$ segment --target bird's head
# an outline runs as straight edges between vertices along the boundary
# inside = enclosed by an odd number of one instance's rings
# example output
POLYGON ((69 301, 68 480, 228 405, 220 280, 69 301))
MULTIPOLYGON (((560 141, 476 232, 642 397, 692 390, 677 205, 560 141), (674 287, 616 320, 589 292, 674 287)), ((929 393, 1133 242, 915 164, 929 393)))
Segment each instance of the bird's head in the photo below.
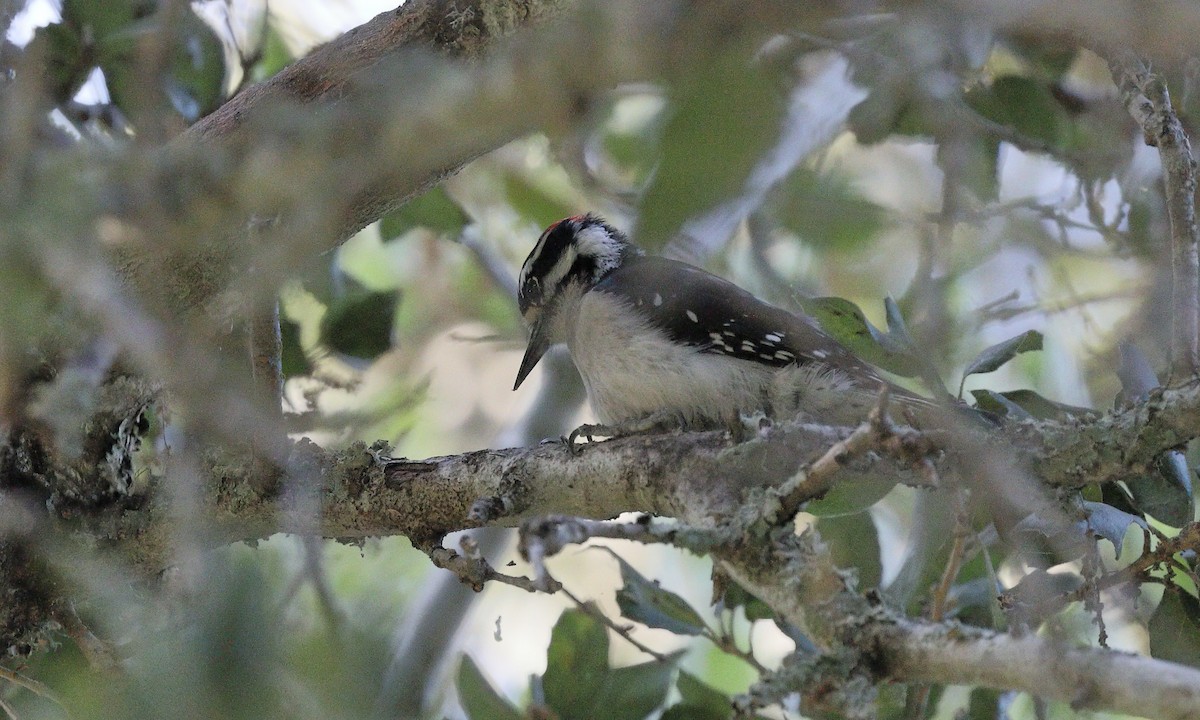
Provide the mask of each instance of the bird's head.
POLYGON ((553 320, 563 298, 584 293, 621 265, 627 257, 640 253, 621 232, 596 215, 588 214, 570 217, 551 224, 541 235, 524 263, 519 276, 518 305, 523 319, 530 329, 530 339, 514 387, 518 387, 552 344, 562 339, 553 337, 553 320))

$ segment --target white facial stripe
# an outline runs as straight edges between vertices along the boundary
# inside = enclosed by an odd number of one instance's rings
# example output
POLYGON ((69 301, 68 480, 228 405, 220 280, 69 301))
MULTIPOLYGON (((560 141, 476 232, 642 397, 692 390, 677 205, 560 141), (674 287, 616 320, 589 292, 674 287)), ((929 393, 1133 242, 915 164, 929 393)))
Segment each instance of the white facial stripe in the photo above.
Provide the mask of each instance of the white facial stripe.
POLYGON ((590 225, 580 230, 576 235, 576 245, 581 255, 590 256, 596 259, 597 277, 602 276, 617 267, 620 261, 620 247, 603 227, 596 225, 590 225))
POLYGON ((576 259, 577 253, 574 247, 567 247, 555 264, 546 274, 543 283, 544 287, 551 288, 556 287, 561 280, 567 275, 576 259))
POLYGON ((519 273, 518 283, 518 287, 523 287, 529 276, 533 264, 541 255, 544 250, 547 240, 559 223, 555 223, 546 229, 539 237, 534 247, 529 254, 519 273))

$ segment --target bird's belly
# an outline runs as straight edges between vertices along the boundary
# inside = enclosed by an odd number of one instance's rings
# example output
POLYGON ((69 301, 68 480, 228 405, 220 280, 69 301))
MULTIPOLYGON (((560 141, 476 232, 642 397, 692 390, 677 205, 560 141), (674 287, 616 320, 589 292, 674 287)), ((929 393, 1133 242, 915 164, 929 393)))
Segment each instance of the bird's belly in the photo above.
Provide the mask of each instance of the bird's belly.
POLYGON ((702 352, 696 348, 677 344, 630 312, 621 312, 613 306, 624 301, 615 298, 586 296, 580 307, 580 317, 567 344, 583 380, 594 411, 601 422, 612 424, 634 420, 665 411, 691 426, 710 426, 727 424, 735 420, 739 413, 763 409, 772 374, 771 369, 754 363, 702 352))

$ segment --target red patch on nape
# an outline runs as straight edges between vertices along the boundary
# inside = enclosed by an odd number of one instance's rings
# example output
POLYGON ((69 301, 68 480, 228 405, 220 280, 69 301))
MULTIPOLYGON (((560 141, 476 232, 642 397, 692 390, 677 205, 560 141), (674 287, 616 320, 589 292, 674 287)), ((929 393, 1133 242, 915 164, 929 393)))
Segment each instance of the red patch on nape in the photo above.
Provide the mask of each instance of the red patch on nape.
POLYGON ((580 222, 586 218, 586 214, 580 214, 572 216, 553 222, 543 230, 542 237, 544 237, 549 234, 561 225, 568 222, 580 222))

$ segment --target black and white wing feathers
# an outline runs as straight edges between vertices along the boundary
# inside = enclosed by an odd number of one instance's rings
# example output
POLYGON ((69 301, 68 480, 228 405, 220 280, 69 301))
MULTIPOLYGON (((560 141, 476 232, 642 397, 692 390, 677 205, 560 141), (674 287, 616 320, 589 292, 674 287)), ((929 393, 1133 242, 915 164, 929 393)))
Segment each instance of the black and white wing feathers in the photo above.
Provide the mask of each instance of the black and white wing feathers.
POLYGON ((596 285, 595 289, 622 297, 649 317, 651 322, 676 342, 697 347, 703 352, 727 355, 779 368, 794 364, 822 363, 837 368, 858 384, 878 386, 883 380, 875 370, 819 328, 811 318, 795 314, 764 302, 732 283, 691 265, 656 256, 638 256, 630 258, 596 285))

